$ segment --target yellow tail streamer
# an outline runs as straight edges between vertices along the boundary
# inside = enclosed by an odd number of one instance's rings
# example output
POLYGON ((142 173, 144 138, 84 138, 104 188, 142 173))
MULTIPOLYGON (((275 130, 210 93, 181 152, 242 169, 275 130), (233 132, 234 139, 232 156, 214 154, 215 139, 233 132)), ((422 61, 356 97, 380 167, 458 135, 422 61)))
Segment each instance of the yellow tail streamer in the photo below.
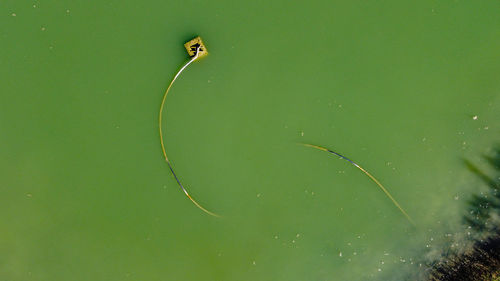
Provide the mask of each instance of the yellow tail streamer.
POLYGON ((173 84, 182 72, 188 66, 197 59, 199 58, 201 47, 199 44, 196 49, 196 53, 188 62, 184 64, 181 68, 176 74, 170 83, 165 92, 162 100, 159 112, 159 123, 158 121, 159 129, 160 141, 163 155, 168 166, 172 174, 180 187, 193 204, 203 211, 208 214, 216 217, 220 217, 220 216, 206 209, 202 206, 188 193, 175 173, 172 165, 167 156, 166 150, 164 144, 162 128, 162 114, 165 102, 167 95, 171 88, 173 84))
POLYGON ((359 169, 373 181, 385 194, 402 213, 408 220, 412 225, 415 225, 414 221, 411 218, 407 213, 392 196, 382 184, 373 176, 367 171, 356 163, 348 158, 338 153, 323 147, 315 145, 303 143, 299 143, 302 145, 313 148, 323 151, 331 153, 349 162, 353 165, 359 169))

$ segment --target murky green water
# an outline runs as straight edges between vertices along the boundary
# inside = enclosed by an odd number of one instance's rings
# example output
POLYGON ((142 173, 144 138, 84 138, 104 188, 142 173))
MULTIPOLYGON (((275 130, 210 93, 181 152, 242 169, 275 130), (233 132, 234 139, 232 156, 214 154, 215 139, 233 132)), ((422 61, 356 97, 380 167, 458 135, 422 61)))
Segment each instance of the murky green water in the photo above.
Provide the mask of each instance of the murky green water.
POLYGON ((482 164, 481 156, 500 140, 500 98, 500 2, 422 1, 418 3, 347 1, 250 1, 8 1, 0 2, 0 280, 394 280, 417 269, 422 252, 439 249, 439 242, 459 224, 464 207, 478 180, 465 169, 462 157, 482 164), (220 220, 202 213, 181 192, 162 158, 157 129, 157 116, 162 94, 177 68, 188 59, 182 44, 196 35, 202 35, 211 56, 189 67, 175 84, 167 100, 164 129, 168 153, 181 179, 195 198, 207 208, 224 216, 220 220), (371 180, 349 163, 320 151, 296 145, 301 141, 329 147, 353 159, 377 177, 416 221, 415 229, 371 180))

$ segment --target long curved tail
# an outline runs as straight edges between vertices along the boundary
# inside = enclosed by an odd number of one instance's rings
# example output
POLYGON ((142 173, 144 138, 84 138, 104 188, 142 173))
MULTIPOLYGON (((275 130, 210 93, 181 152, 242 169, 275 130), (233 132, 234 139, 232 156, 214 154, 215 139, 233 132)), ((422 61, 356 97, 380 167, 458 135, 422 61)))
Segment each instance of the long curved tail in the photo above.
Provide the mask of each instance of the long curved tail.
POLYGON ((415 225, 414 221, 411 218, 407 213, 393 197, 383 185, 373 176, 367 171, 356 163, 350 159, 336 152, 320 146, 309 144, 303 143, 299 143, 302 145, 313 148, 323 151, 331 153, 349 162, 353 165, 359 169, 373 181, 385 194, 401 212, 408 220, 412 225, 415 225))
POLYGON ((208 214, 216 217, 220 217, 220 216, 206 209, 197 202, 187 191, 185 187, 184 187, 174 171, 172 165, 167 156, 163 138, 162 125, 162 114, 166 98, 173 84, 182 72, 189 65, 199 57, 200 46, 196 49, 196 53, 187 63, 186 62, 176 74, 170 83, 165 92, 160 106, 158 123, 159 129, 160 141, 163 155, 168 166, 172 174, 180 187, 193 204, 203 211, 208 214))

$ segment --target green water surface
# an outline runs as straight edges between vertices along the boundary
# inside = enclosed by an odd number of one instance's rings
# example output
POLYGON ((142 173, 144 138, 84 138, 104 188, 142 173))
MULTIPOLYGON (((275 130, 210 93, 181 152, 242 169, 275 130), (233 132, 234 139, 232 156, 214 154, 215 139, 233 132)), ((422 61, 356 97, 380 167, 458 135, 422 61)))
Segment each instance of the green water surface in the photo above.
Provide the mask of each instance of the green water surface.
POLYGON ((0 9, 0 280, 221 280, 401 280, 399 276, 415 270, 423 252, 440 249, 439 241, 459 225, 467 199, 478 181, 464 168, 463 157, 481 164, 481 156, 500 140, 500 2, 496 1, 198 1, 135 1, 3 0, 0 9), (168 153, 177 173, 195 199, 222 218, 208 216, 193 205, 180 190, 162 158, 157 123, 160 100, 172 76, 188 58, 183 43, 201 34, 211 55, 187 68, 170 92, 164 114, 164 135, 168 153), (324 152, 300 146, 298 141, 322 145, 350 157, 380 180, 417 223, 414 228, 372 181, 347 162, 324 152))

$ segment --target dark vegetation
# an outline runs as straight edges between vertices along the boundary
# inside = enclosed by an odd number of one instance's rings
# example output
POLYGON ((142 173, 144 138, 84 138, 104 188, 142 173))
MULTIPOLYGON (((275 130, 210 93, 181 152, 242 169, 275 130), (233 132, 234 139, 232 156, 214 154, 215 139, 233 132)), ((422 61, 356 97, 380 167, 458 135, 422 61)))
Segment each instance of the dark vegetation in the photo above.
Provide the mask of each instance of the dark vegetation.
POLYGON ((500 280, 500 146, 494 150, 493 156, 483 156, 493 169, 493 175, 489 175, 468 160, 463 160, 469 171, 476 175, 487 185, 488 189, 472 196, 468 204, 468 212, 464 215, 463 220, 464 224, 474 233, 474 240, 468 248, 459 253, 449 250, 444 253, 441 260, 429 264, 429 271, 426 279, 430 281, 446 281, 450 280, 459 281, 489 281, 500 280))

